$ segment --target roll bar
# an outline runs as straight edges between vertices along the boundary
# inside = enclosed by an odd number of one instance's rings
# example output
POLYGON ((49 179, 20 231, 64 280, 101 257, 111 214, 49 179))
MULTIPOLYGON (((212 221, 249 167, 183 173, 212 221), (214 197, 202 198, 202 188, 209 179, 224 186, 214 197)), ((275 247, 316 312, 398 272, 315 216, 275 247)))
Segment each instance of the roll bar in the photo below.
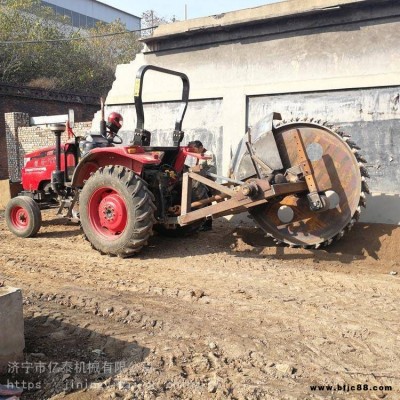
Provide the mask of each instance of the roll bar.
POLYGON ((182 81, 183 86, 182 88, 181 105, 175 124, 174 135, 174 145, 178 146, 183 139, 182 124, 186 111, 188 103, 190 86, 189 84, 189 80, 186 74, 152 65, 145 65, 140 67, 136 75, 135 83, 134 96, 135 106, 136 110, 137 122, 135 131, 134 144, 139 145, 150 145, 150 133, 144 129, 144 111, 142 97, 144 75, 149 70, 180 77, 182 81))

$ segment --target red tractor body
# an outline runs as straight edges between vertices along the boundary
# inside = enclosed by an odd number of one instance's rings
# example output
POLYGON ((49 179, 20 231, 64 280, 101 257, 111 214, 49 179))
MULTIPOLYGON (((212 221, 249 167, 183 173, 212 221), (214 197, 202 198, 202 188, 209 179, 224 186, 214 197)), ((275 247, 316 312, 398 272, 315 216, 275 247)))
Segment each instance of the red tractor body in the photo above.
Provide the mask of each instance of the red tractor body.
MULTIPOLYGON (((132 170, 140 176, 146 166, 154 165, 156 166, 160 164, 165 153, 166 148, 153 148, 160 150, 147 151, 141 146, 136 146, 97 148, 93 149, 86 156, 81 164, 78 162, 81 160, 76 154, 76 147, 74 143, 66 143, 61 146, 60 158, 61 170, 66 174, 66 182, 71 181, 79 185, 90 176, 90 174, 99 168, 111 164, 122 165, 132 170)), ((22 168, 22 184, 24 191, 33 192, 45 189, 47 185, 51 184, 52 173, 56 168, 56 163, 55 146, 49 146, 24 155, 24 168, 22 168)), ((199 154, 191 152, 189 147, 180 147, 174 163, 174 170, 178 172, 182 172, 186 157, 189 156, 197 158, 203 158, 199 154)))
MULTIPOLYGON (((55 150, 55 146, 49 146, 24 155, 24 167, 21 172, 23 189, 26 191, 35 191, 44 189, 46 185, 51 183, 51 179, 52 173, 55 169, 56 161, 55 150)), ((62 171, 74 169, 76 166, 76 162, 75 155, 68 152, 69 143, 67 143, 62 145, 61 150, 61 169, 62 171)))

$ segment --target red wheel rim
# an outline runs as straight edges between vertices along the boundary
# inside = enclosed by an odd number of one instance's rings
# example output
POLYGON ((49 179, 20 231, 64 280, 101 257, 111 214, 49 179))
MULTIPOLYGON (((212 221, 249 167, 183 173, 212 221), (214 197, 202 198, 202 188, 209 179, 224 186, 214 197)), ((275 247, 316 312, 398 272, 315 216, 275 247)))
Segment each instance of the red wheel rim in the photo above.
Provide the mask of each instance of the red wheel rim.
POLYGON ((18 206, 16 206, 12 208, 11 213, 11 220, 12 224, 16 229, 20 230, 24 230, 28 227, 30 219, 27 210, 22 207, 18 206))
POLYGON ((127 223, 127 208, 124 200, 117 191, 109 187, 99 187, 92 195, 88 204, 88 214, 92 225, 96 232, 111 240, 117 239, 123 232, 127 223))

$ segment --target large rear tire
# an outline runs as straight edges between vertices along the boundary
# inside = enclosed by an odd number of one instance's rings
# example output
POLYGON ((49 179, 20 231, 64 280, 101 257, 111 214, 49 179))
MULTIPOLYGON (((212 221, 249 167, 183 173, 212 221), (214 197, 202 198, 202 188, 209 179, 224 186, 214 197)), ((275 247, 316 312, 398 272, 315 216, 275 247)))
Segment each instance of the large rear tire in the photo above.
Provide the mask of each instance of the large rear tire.
POLYGON ((22 238, 27 238, 35 236, 40 229, 42 220, 40 208, 34 200, 27 196, 19 196, 10 200, 5 211, 5 217, 7 225, 10 231, 15 235, 22 238))
POLYGON ((153 202, 154 198, 146 183, 132 171, 122 166, 107 166, 98 170, 91 176, 82 189, 79 202, 81 225, 86 236, 94 248, 104 254, 126 257, 130 256, 138 252, 146 245, 149 238, 152 234, 155 207, 153 202))

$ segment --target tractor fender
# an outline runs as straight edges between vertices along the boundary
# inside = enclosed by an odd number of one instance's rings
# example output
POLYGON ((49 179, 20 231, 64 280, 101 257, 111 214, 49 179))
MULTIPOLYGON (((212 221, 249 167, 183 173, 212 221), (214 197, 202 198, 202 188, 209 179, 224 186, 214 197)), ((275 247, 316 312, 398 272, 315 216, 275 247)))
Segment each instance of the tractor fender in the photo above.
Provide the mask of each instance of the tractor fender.
POLYGON ((157 152, 145 152, 140 146, 134 147, 125 147, 95 148, 83 156, 76 167, 72 179, 71 183, 73 187, 82 187, 87 179, 96 171, 100 168, 109 165, 119 165, 130 169, 140 176, 142 175, 143 170, 146 165, 159 165, 161 161, 157 152))

